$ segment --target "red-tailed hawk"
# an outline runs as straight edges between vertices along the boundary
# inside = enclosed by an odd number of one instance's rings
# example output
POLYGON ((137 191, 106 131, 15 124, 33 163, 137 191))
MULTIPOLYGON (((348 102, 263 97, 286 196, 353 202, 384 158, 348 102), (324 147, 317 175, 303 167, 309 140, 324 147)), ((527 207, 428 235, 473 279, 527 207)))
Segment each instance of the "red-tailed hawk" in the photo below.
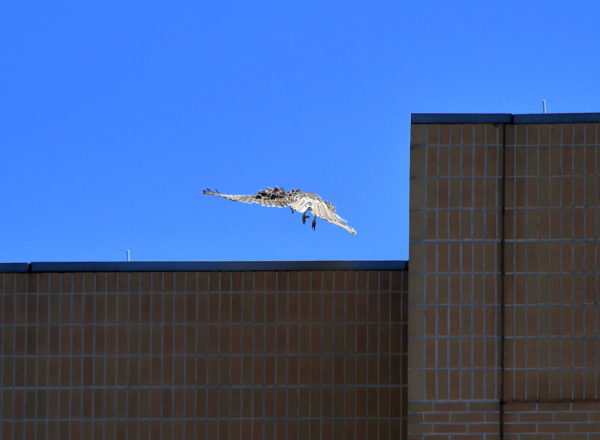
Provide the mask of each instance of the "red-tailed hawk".
POLYGON ((316 194, 295 189, 286 192, 283 188, 277 187, 272 188, 267 188, 252 195, 234 195, 224 194, 207 189, 203 191, 203 194, 214 195, 238 202, 259 204, 264 206, 273 207, 290 207, 293 213, 297 211, 302 213, 302 221, 304 224, 309 216, 308 211, 313 213, 312 229, 316 229, 316 218, 320 217, 333 224, 343 228, 352 234, 356 234, 356 230, 346 224, 346 221, 335 213, 336 209, 332 203, 324 200, 316 194))

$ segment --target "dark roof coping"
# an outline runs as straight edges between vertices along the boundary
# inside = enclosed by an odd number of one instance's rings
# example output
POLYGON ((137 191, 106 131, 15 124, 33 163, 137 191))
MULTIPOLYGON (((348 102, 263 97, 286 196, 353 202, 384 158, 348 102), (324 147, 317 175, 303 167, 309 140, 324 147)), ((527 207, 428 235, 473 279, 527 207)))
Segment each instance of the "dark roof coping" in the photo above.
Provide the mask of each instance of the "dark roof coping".
POLYGON ((559 113, 537 114, 515 114, 493 113, 484 113, 480 114, 474 113, 412 113, 411 118, 411 124, 446 124, 501 123, 507 124, 558 123, 593 123, 600 122, 600 113, 559 113))
POLYGON ((28 272, 29 270, 29 264, 27 263, 0 263, 0 272, 28 272))
POLYGON ((187 271, 296 271, 331 270, 407 270, 409 262, 398 260, 377 260, 373 261, 236 261, 214 262, 205 261, 161 262, 56 262, 8 263, 0 263, 0 272, 164 272, 187 271))

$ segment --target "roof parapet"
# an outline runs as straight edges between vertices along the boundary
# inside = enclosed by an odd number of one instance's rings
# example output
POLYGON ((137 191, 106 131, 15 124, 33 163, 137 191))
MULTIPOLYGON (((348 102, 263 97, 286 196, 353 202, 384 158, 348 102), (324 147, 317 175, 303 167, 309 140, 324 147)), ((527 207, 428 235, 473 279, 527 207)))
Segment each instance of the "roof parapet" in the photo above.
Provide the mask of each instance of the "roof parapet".
POLYGON ((407 270, 409 262, 400 260, 373 260, 369 261, 225 261, 221 262, 203 261, 194 261, 142 262, 138 261, 130 262, 40 262, 24 263, 0 263, 0 272, 32 272, 36 273, 43 272, 153 272, 202 271, 300 271, 323 270, 407 270))
POLYGON ((600 113, 562 113, 518 114, 496 113, 411 113, 411 124, 471 124, 484 123, 488 124, 492 123, 507 124, 534 124, 582 123, 596 123, 600 122, 600 113))

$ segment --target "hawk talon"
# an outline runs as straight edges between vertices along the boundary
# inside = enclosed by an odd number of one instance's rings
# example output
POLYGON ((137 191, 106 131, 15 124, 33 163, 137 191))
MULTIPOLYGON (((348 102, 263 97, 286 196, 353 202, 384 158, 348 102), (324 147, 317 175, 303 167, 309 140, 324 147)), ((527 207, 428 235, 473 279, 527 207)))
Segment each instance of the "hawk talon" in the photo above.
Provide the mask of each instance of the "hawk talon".
POLYGON ((304 224, 306 223, 306 219, 310 217, 307 213, 308 213, 308 210, 304 212, 302 216, 302 223, 304 224))
POLYGON ((313 232, 316 228, 316 216, 313 216, 313 220, 311 225, 313 230, 313 232))

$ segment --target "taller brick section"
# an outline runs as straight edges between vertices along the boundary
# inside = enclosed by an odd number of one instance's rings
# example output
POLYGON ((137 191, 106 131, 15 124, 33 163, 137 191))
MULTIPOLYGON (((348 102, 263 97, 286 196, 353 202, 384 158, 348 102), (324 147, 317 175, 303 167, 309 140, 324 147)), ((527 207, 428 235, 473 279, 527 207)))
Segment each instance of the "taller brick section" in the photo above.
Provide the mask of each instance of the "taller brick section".
POLYGON ((500 269, 503 139, 502 126, 491 124, 416 124, 412 126, 411 163, 409 298, 409 384, 408 427, 409 439, 449 433, 472 433, 490 439, 498 437, 500 342, 498 338, 500 321, 501 284, 500 269))
POLYGON ((506 160, 505 259, 505 341, 504 388, 506 432, 515 437, 536 432, 551 438, 565 438, 565 432, 583 439, 600 438, 600 134, 600 123, 545 123, 507 125, 506 160), (541 412, 537 415, 530 413, 533 408, 541 412), (537 403, 535 408, 526 402, 537 403))
POLYGON ((411 196, 408 391, 408 438, 523 438, 598 439, 600 414, 600 278, 600 115, 418 115, 413 119, 411 143, 411 196))

